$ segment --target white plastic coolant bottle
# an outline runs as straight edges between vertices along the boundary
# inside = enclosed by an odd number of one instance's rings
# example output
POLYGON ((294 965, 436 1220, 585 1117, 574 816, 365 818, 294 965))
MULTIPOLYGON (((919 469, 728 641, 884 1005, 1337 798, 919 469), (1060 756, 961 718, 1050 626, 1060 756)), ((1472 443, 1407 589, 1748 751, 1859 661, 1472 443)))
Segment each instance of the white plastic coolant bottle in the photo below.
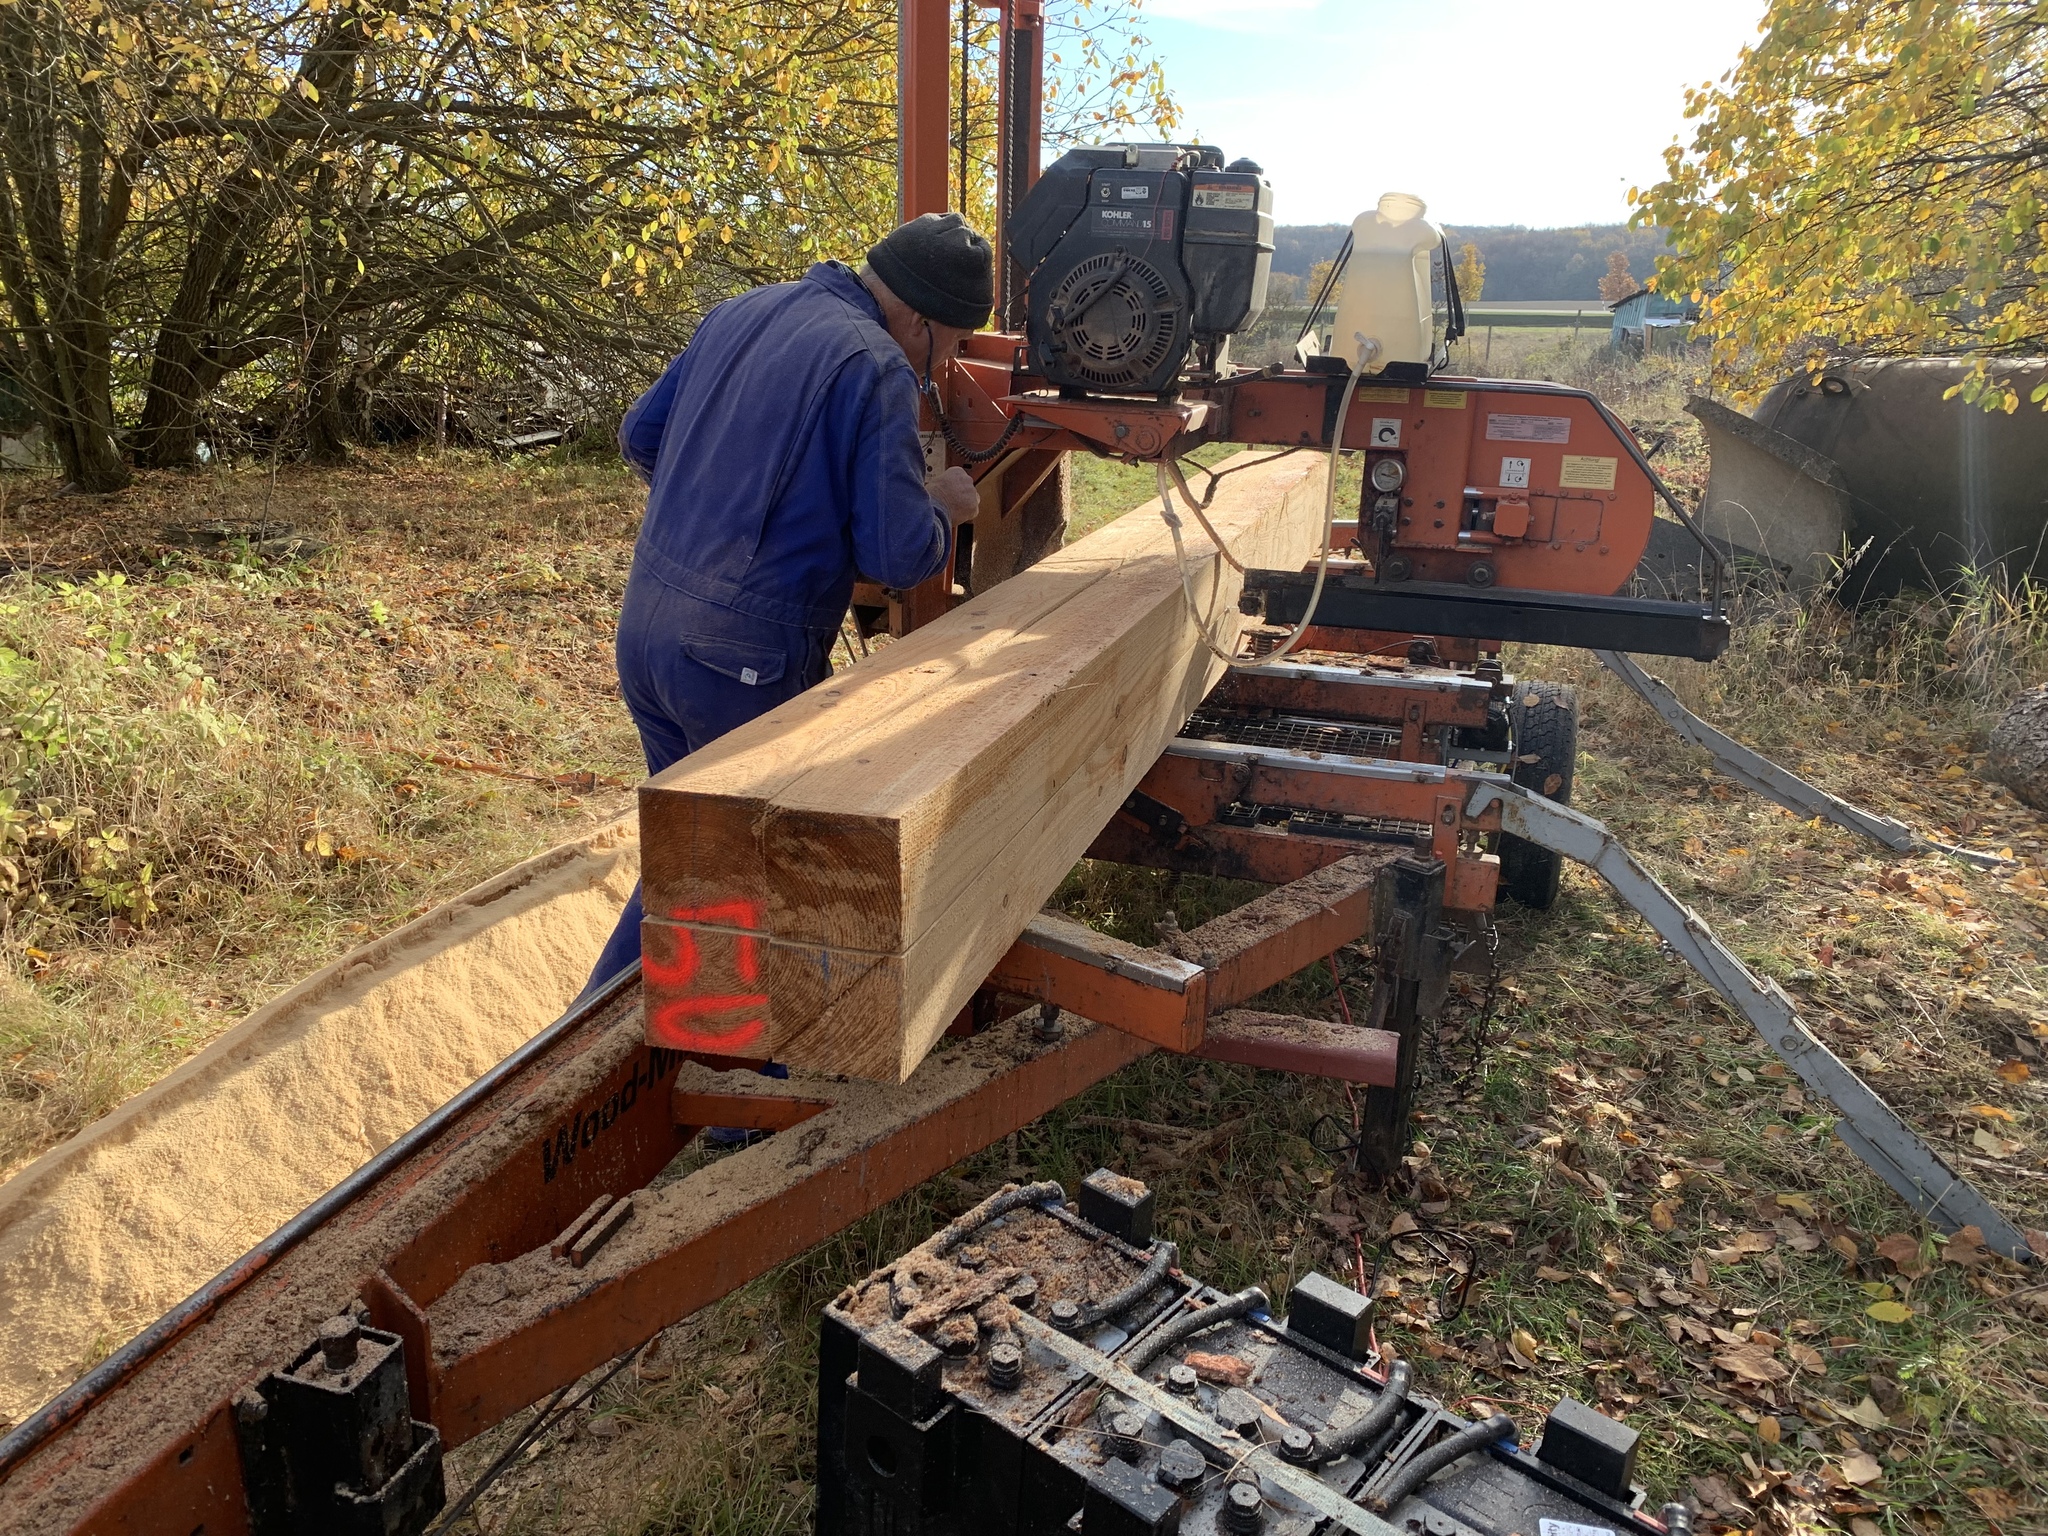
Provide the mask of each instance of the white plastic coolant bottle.
POLYGON ((1380 198, 1375 210, 1359 215, 1352 228, 1352 251, 1345 271, 1329 351, 1370 375, 1397 363, 1426 364, 1432 363, 1433 323, 1430 256, 1441 244, 1442 232, 1426 220, 1424 200, 1409 193, 1389 192, 1380 198))

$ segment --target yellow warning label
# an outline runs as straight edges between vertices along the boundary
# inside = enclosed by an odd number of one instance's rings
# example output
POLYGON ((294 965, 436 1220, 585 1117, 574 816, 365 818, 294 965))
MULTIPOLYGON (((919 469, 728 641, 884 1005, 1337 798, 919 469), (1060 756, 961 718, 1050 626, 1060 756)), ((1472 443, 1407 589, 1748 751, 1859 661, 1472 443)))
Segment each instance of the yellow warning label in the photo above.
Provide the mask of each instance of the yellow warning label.
POLYGON ((1612 457, 1577 455, 1563 455, 1559 480, 1559 487, 1604 490, 1614 490, 1617 460, 1612 457))
POLYGON ((1360 386, 1355 391, 1356 400, 1380 403, 1408 404, 1412 393, 1409 389, 1389 386, 1360 386))
POLYGON ((1425 389, 1424 394, 1424 406, 1453 409, 1465 409, 1468 394, 1463 390, 1425 389))

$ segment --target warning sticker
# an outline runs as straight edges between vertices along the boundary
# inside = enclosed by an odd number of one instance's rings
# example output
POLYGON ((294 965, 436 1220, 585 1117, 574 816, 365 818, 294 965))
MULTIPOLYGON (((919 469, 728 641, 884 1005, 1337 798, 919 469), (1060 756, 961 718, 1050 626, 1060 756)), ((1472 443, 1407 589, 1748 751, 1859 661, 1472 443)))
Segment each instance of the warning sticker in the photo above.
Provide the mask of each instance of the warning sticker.
POLYGON ((1524 457, 1504 457, 1501 461, 1498 485, 1503 488, 1515 488, 1526 489, 1529 485, 1531 459, 1524 457))
POLYGON ((1540 1536, 1615 1536, 1613 1529, 1609 1527, 1566 1521, 1545 1517, 1539 1519, 1540 1536))
POLYGON ((1360 401, 1383 403, 1408 404, 1411 397, 1411 391, 1405 388, 1386 386, 1359 386, 1354 392, 1354 398, 1360 401))
POLYGON ((1488 414, 1486 436, 1489 440, 1567 443, 1570 437, 1571 419, 1567 417, 1510 414, 1488 414))
POLYGON ((1401 446, 1401 418, 1374 418, 1369 439, 1370 446, 1377 448, 1393 448, 1401 446))
POLYGON ((1427 389, 1424 392, 1424 405, 1430 407, 1457 409, 1465 409, 1467 400, 1467 393, 1461 390, 1427 389))
POLYGON ((1617 458, 1566 454, 1562 458, 1559 482, 1560 487, 1603 490, 1613 490, 1615 485, 1617 458))
POLYGON ((1257 194, 1254 188, 1237 185, 1196 182, 1192 196, 1192 207, 1199 208, 1248 211, 1256 208, 1257 194))

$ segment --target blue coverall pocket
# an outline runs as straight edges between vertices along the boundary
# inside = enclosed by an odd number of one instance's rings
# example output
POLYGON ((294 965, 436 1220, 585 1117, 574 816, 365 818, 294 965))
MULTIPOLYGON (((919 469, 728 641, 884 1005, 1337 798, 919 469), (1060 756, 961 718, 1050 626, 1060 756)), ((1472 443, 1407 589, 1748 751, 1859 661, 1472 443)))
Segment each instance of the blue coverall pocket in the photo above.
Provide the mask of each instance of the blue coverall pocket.
POLYGON ((684 636, 681 643, 685 654, 693 661, 715 672, 749 686, 763 686, 775 683, 783 677, 787 661, 784 650, 721 638, 698 636, 684 636))

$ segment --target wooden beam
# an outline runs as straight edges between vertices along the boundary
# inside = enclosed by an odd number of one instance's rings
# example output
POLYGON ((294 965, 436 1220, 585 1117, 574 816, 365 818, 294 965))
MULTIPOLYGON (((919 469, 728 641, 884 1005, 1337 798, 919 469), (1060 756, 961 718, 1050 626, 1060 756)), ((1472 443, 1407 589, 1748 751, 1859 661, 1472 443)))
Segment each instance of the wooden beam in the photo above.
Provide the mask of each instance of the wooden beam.
MULTIPOLYGON (((907 1076, 1025 927, 1224 669, 1201 639, 1203 625, 1227 647, 1235 645, 1241 578, 1192 525, 1185 532, 1195 612, 1190 611, 1168 531, 1148 503, 668 770, 641 789, 649 1039, 678 1047, 771 1057, 810 1069, 895 1081, 907 1076)), ((1244 455, 1220 486, 1209 517, 1233 553, 1248 567, 1296 567, 1311 557, 1321 533, 1323 459, 1244 455)))

